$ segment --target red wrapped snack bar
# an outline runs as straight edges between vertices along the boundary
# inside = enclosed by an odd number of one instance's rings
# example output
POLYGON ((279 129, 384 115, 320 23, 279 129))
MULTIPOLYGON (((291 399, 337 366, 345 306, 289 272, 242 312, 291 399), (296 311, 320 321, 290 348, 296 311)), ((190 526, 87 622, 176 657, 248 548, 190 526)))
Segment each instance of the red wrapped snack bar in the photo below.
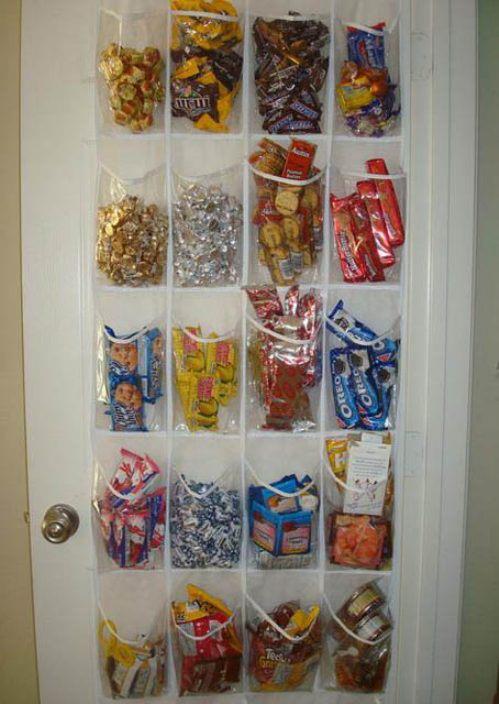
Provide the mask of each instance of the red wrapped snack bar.
POLYGON ((189 583, 186 587, 188 602, 173 602, 171 610, 173 623, 176 627, 177 641, 176 655, 180 696, 199 693, 219 693, 233 691, 240 680, 240 674, 242 651, 242 644, 234 624, 234 613, 220 600, 211 596, 196 586, 189 583))
POLYGON ((350 205, 351 197, 341 198, 337 198, 331 193, 330 201, 333 224, 333 230, 338 254, 344 279, 347 282, 355 283, 365 281, 367 277, 365 263, 358 246, 356 235, 356 229, 352 211, 350 205))
POLYGON ((395 263, 395 258, 389 238, 388 234, 388 230, 384 219, 376 184, 374 180, 366 180, 357 182, 357 190, 365 205, 368 213, 380 261, 384 268, 391 266, 395 263))
MULTIPOLYGON (((375 181, 388 234, 391 245, 395 247, 403 245, 405 237, 404 228, 397 197, 393 183, 390 179, 376 179, 375 181)), ((367 160, 366 165, 369 173, 379 175, 390 175, 385 161, 381 158, 367 160)))

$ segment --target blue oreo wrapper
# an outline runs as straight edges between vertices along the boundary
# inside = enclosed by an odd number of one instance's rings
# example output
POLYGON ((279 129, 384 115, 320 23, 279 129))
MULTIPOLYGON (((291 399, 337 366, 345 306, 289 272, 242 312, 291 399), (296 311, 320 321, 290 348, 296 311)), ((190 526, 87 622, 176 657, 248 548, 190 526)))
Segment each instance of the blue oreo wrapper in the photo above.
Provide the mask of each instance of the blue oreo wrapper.
POLYGON ((379 407, 379 403, 378 392, 372 376, 370 360, 367 349, 355 349, 348 352, 348 361, 350 366, 351 374, 350 378, 357 406, 361 414, 374 415, 378 413, 379 407))
POLYGON ((372 362, 377 362, 388 363, 396 360, 398 351, 398 342, 390 338, 386 337, 381 338, 370 328, 345 309, 343 300, 340 299, 327 317, 326 328, 333 333, 350 348, 368 348, 372 362))
POLYGON ((353 388, 351 382, 351 371, 348 359, 348 350, 345 348, 335 348, 330 351, 330 364, 333 395, 336 417, 341 428, 350 429, 357 427, 360 419, 353 388))
POLYGON ((390 427, 389 415, 397 377, 397 368, 396 364, 378 364, 373 366, 372 373, 377 387, 379 402, 379 411, 377 414, 361 416, 362 427, 368 430, 383 430, 390 427))
POLYGON ((347 40, 348 60, 356 63, 363 68, 376 68, 380 69, 385 68, 385 42, 383 30, 384 22, 371 28, 362 29, 357 27, 347 26, 347 40))
POLYGON ((162 387, 163 371, 164 345, 164 338, 159 328, 154 328, 144 333, 138 340, 139 374, 141 378, 143 395, 146 402, 153 403, 163 395, 162 387))

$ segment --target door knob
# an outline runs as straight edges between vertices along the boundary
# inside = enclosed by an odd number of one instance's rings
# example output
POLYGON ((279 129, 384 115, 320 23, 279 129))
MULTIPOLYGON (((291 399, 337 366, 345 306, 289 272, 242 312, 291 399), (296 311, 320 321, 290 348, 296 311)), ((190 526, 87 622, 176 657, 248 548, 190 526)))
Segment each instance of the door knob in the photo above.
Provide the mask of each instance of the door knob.
POLYGON ((71 536, 75 534, 79 526, 79 517, 77 512, 72 506, 64 504, 56 504, 48 508, 44 516, 41 529, 43 537, 48 541, 52 543, 62 543, 67 541, 71 536))

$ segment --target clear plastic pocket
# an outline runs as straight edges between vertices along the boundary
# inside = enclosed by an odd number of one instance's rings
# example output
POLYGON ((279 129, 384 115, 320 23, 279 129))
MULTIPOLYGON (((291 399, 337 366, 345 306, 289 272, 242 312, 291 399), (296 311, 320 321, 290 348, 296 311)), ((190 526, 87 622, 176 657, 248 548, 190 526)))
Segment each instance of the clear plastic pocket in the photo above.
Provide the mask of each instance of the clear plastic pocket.
MULTIPOLYGON (((113 328, 101 319, 97 326, 96 398, 97 400, 96 419, 97 426, 120 432, 140 432, 162 430, 165 426, 165 399, 164 395, 165 373, 165 338, 160 319, 138 329, 113 328)), ((139 304, 140 298, 133 303, 139 304)))
POLYGON ((168 228, 167 208, 165 194, 165 175, 164 166, 153 169, 140 178, 121 178, 102 164, 99 168, 98 187, 98 201, 95 261, 97 273, 95 281, 99 284, 110 284, 118 286, 137 287, 164 284, 165 280, 168 228))
POLYGON ((249 642, 248 643, 247 663, 250 691, 264 693, 269 695, 273 692, 309 691, 313 689, 322 650, 322 630, 319 586, 317 574, 295 571, 291 573, 273 572, 263 574, 253 573, 247 575, 246 613, 249 642))
POLYGON ((393 0, 385 0, 379 4, 362 1, 354 4, 348 0, 340 0, 336 9, 334 46, 336 123, 336 132, 365 137, 380 137, 386 134, 397 134, 400 128, 400 92, 398 3, 393 0))
POLYGON ((322 279, 323 226, 325 198, 325 167, 319 168, 313 165, 317 154, 319 163, 323 163, 322 147, 312 142, 294 138, 287 146, 267 139, 260 140, 248 161, 250 173, 250 200, 252 231, 249 252, 249 282, 264 283, 271 282, 279 286, 291 285, 298 282, 309 283, 322 279))
POLYGON ((320 471, 317 464, 300 472, 299 462, 294 466, 288 465, 287 472, 280 472, 279 463, 271 467, 267 461, 262 465, 252 465, 247 459, 246 464, 246 487, 248 519, 248 540, 247 563, 250 567, 258 569, 299 569, 316 567, 318 560, 318 522, 320 498, 320 471))
POLYGON ((370 431, 381 431, 395 427, 398 380, 399 348, 399 298, 396 292, 377 290, 367 299, 358 291, 349 293, 330 306, 326 324, 327 329, 328 379, 327 402, 330 428, 359 429, 370 431))
POLYGON ((241 620, 241 596, 240 575, 236 573, 226 573, 222 580, 219 574, 201 572, 189 572, 185 577, 177 578, 173 586, 171 612, 171 624, 174 648, 174 664, 179 696, 228 693, 242 691, 242 658, 243 650, 241 620))
POLYGON ((175 385, 174 410, 174 428, 191 432, 210 432, 233 433, 239 428, 240 410, 240 319, 240 297, 237 293, 202 292, 183 292, 174 294, 172 342, 175 385))
POLYGON ((144 573, 115 571, 102 574, 99 579, 98 624, 97 636, 98 640, 102 689, 105 696, 115 699, 141 699, 160 696, 164 690, 166 682, 166 609, 165 576, 161 571, 144 573))
POLYGON ((98 565, 101 569, 113 566, 122 569, 161 569, 164 565, 164 548, 166 513, 166 493, 164 472, 149 454, 140 454, 130 449, 121 448, 114 467, 101 465, 97 458, 94 464, 93 517, 94 543, 96 547, 98 565))
POLYGON ((326 575, 323 600, 325 617, 327 621, 325 643, 325 651, 321 668, 322 674, 321 678, 324 688, 353 693, 374 694, 384 691, 390 667, 392 623, 388 609, 389 578, 384 578, 375 580, 365 575, 326 575))
MULTIPOLYGON (((218 3, 213 3, 213 11, 193 11, 193 4, 185 0, 172 0, 170 53, 172 66, 170 79, 171 111, 172 117, 182 119, 180 124, 173 123, 173 130, 179 132, 190 132, 198 130, 214 133, 241 132, 242 128, 241 92, 243 65, 243 52, 244 4, 238 0, 226 2, 222 14, 218 3)), ((211 4, 205 1, 202 8, 209 9, 211 4)))
POLYGON ((323 465, 324 509, 325 524, 324 531, 326 559, 331 569, 340 571, 346 569, 381 570, 390 569, 392 553, 392 517, 394 494, 394 480, 391 457, 392 433, 369 433, 361 432, 326 439, 325 458, 323 465))
POLYGON ((299 15, 299 3, 283 3, 282 15, 277 16, 280 8, 275 3, 272 7, 273 15, 268 14, 268 4, 260 3, 261 7, 254 3, 253 11, 262 10, 262 16, 251 17, 253 73, 254 77, 251 110, 253 132, 266 132, 270 134, 305 134, 326 132, 328 128, 328 109, 327 80, 329 65, 330 32, 329 7, 327 3, 313 2, 306 5, 307 14, 299 15))
MULTIPOLYGON (((322 303, 319 292, 313 289, 300 295, 298 287, 292 287, 286 294, 287 305, 293 299, 298 303, 295 309, 291 304, 279 309, 279 317, 274 319, 253 317, 254 313, 247 313, 247 352, 249 385, 247 397, 250 428, 298 432, 316 430, 319 417, 320 383, 322 375, 322 303), (274 327, 265 327, 265 323, 274 327)), ((275 306, 281 306, 276 289, 248 287, 247 291, 257 311, 261 311, 259 301, 267 301, 275 306)))
POLYGON ((165 63, 162 51, 166 44, 166 12, 159 10, 139 12, 119 13, 102 8, 100 14, 97 58, 97 85, 101 131, 106 134, 132 133, 139 134, 147 131, 164 132, 165 68, 165 63))
POLYGON ((201 173, 192 173, 192 167, 181 174, 174 174, 173 182, 174 190, 173 225, 175 283, 181 286, 207 287, 236 285, 240 282, 242 273, 243 243, 243 185, 242 144, 231 144, 224 148, 224 155, 215 149, 213 142, 207 145, 195 143, 196 152, 191 152, 192 143, 186 143, 186 150, 191 156, 190 164, 195 164, 201 173), (202 173, 207 158, 211 164, 227 161, 223 157, 228 150, 233 151, 235 159, 239 155, 241 161, 208 173, 202 173))
POLYGON ((332 171, 330 200, 332 231, 334 249, 332 273, 333 281, 338 282, 342 280, 348 283, 375 282, 398 282, 400 278, 402 249, 405 239, 406 175, 398 171, 389 173, 385 159, 381 157, 365 160, 365 171, 351 172, 340 170, 332 171))

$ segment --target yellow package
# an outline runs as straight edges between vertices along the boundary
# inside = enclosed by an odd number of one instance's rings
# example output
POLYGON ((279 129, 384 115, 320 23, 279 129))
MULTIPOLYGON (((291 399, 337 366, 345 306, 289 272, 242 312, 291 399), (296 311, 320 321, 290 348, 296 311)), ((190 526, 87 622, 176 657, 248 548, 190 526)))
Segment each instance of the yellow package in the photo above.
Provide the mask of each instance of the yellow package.
POLYGON ((339 439, 326 439, 326 450, 331 470, 337 478, 344 482, 346 477, 346 473, 348 462, 348 439, 344 438, 339 439))
MULTIPOLYGON (((220 382, 217 387, 217 399, 223 406, 227 405, 231 398, 236 396, 238 387, 237 376, 238 364, 237 345, 233 338, 228 339, 206 344, 206 371, 210 374, 216 375, 220 382)), ((217 339, 217 334, 213 333, 208 337, 217 339)))
MULTIPOLYGON (((212 615, 218 613, 224 614, 228 619, 232 617, 233 613, 225 604, 222 600, 212 596, 200 588, 192 584, 187 584, 186 590, 189 601, 195 602, 204 613, 204 615, 212 615)), ((242 644, 237 634, 234 624, 230 622, 224 630, 227 639, 235 651, 242 652, 242 644)))
POLYGON ((201 338, 201 330, 198 325, 197 327, 186 327, 184 332, 181 328, 173 328, 172 332, 173 340, 173 349, 177 373, 183 371, 187 371, 199 373, 205 369, 204 344, 193 338, 201 338))
POLYGON ((219 404, 217 400, 219 382, 217 376, 203 373, 191 376, 189 392, 189 404, 187 422, 191 431, 204 430, 218 431, 218 412, 219 404))

